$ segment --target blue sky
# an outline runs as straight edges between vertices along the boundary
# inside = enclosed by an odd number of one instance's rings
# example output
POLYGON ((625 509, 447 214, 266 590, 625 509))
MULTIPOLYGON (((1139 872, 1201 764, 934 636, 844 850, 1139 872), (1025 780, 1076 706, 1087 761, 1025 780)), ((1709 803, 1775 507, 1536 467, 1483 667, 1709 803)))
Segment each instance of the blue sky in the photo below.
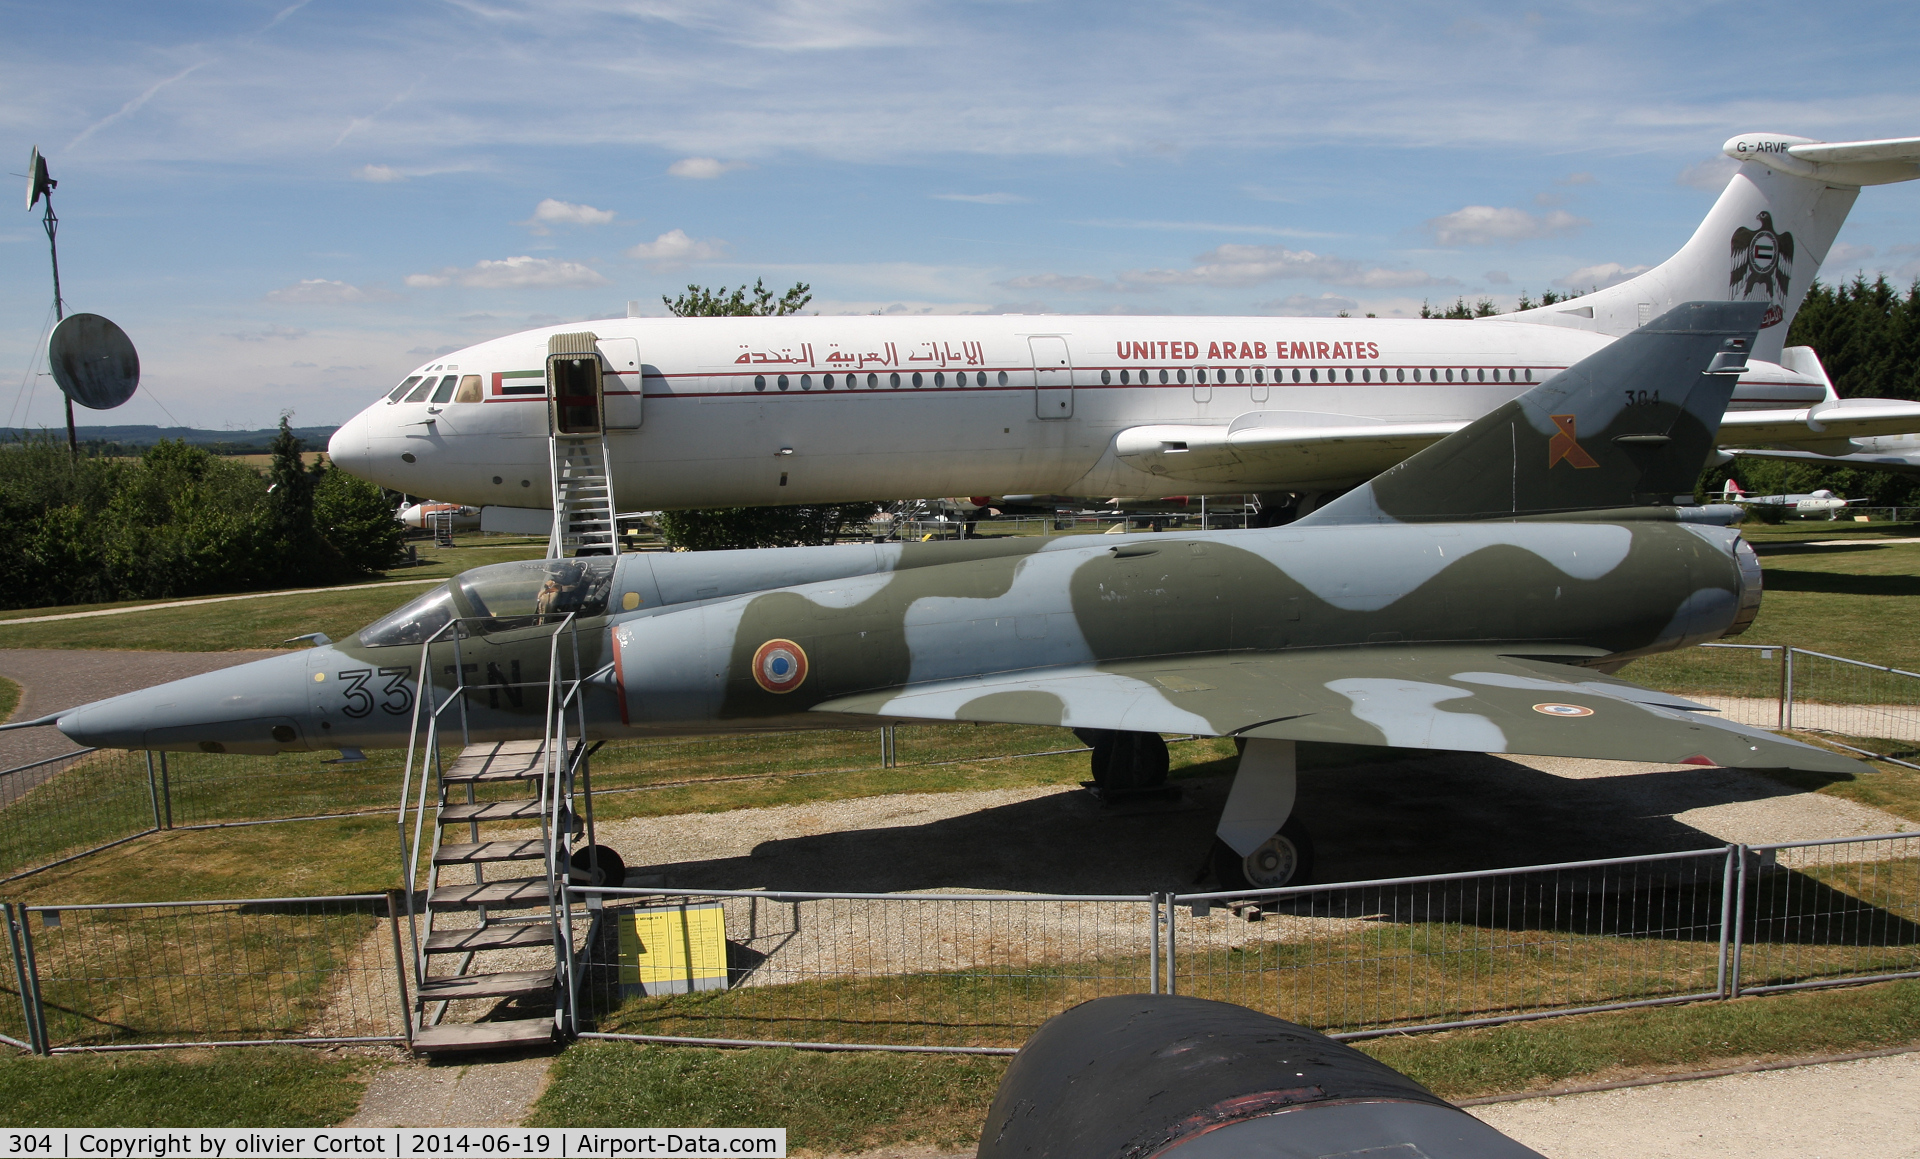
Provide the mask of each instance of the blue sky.
MULTIPOLYGON (((126 327, 143 354, 143 392, 105 420, 239 428, 343 421, 430 354, 533 325, 646 310, 686 283, 811 282, 820 312, 1410 313, 1430 301, 1590 285, 1663 259, 1690 235, 1726 177, 1718 146, 1734 133, 1765 130, 1834 141, 1920 135, 1920 5, 1639 2, 1480 4, 737 0, 439 0, 110 3, 0 3, 0 154, 16 174, 37 143, 58 179, 63 283, 69 309, 103 313, 126 327)), ((59 424, 59 400, 37 353, 51 315, 45 237, 17 199, 0 225, 0 393, 12 425, 59 424)), ((1920 275, 1920 182, 1866 189, 1823 273, 1920 275)))

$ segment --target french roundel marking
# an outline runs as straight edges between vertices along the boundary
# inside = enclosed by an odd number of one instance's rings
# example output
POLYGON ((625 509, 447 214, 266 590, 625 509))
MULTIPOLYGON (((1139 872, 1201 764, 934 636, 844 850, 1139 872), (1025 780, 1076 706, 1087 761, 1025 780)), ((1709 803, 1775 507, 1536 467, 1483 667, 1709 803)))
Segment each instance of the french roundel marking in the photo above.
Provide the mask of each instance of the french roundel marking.
POLYGON ((1566 718, 1584 717, 1593 715, 1593 710, 1582 706, 1562 703, 1540 703, 1532 706, 1534 711, 1551 716, 1566 718))
POLYGON ((755 652, 752 663, 753 677, 760 687, 772 693, 786 693, 796 688, 805 680, 808 670, 808 662, 805 652, 797 643, 783 639, 775 639, 762 644, 755 652))

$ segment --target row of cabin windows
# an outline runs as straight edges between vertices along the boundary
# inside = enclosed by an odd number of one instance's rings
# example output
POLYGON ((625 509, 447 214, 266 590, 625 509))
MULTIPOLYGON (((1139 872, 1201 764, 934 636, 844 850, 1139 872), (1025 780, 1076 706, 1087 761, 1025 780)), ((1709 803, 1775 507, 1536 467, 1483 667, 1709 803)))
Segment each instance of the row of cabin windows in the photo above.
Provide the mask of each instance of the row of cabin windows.
MULTIPOLYGON (((948 374, 944 371, 925 375, 921 372, 912 372, 908 377, 893 371, 883 379, 878 373, 867 373, 864 384, 869 389, 878 389, 883 383, 893 390, 906 385, 919 389, 927 384, 929 377, 934 388, 948 386, 948 374)), ((859 374, 838 375, 830 373, 819 376, 821 385, 827 390, 834 390, 838 386, 854 390, 861 385, 859 374)), ((787 391, 796 380, 793 376, 782 374, 774 378, 776 390, 787 391)), ((952 386, 961 387, 969 385, 968 372, 960 371, 951 374, 952 386)), ((810 374, 797 375, 797 384, 801 390, 812 390, 815 377, 810 374)), ((988 386, 988 372, 974 372, 972 386, 983 387, 988 386)), ((755 375, 754 390, 761 391, 768 389, 769 381, 766 375, 755 375)), ((997 375, 997 385, 1006 386, 1009 380, 1007 372, 1001 370, 997 375)))
POLYGON ((483 400, 481 375, 474 374, 464 375, 450 374, 443 376, 428 375, 409 377, 390 393, 387 402, 427 402, 442 404, 449 402, 477 403, 483 400))
MULTIPOLYGON (((410 376, 389 394, 388 402, 475 403, 483 400, 481 375, 410 376)), ((1532 368, 1423 369, 1394 368, 1392 381, 1435 382, 1488 382, 1508 382, 1534 382, 1532 368)), ((1160 384, 1189 382, 1188 369, 1118 371, 1120 385, 1149 384, 1155 374, 1160 384)), ((860 384, 857 374, 836 375, 831 373, 819 376, 823 389, 856 389, 860 384)), ((1228 370, 1197 368, 1192 373, 1195 385, 1212 382, 1227 384, 1228 370)), ((1291 368, 1291 382, 1321 383, 1320 368, 1291 368)), ((1344 368, 1344 382, 1376 382, 1374 368, 1360 368, 1357 381, 1354 367, 1344 368)), ((903 387, 903 375, 889 372, 884 381, 892 390, 903 387)), ((796 377, 800 390, 812 390, 815 376, 805 373, 796 377)), ((878 373, 867 373, 864 386, 878 390, 883 380, 878 373)), ((906 378, 914 389, 925 385, 925 375, 915 371, 906 378)), ((1253 368, 1252 381, 1259 385, 1268 381, 1266 368, 1253 368)), ((775 387, 783 392, 792 386, 791 376, 777 375, 775 387)), ((947 372, 934 372, 931 377, 933 387, 947 386, 947 372)), ((952 373, 953 386, 968 386, 968 372, 952 373)), ((1270 377, 1275 384, 1287 381, 1288 370, 1275 368, 1270 377)), ((1248 371, 1241 367, 1232 371, 1234 383, 1247 383, 1248 371)), ((1327 367, 1325 382, 1341 381, 1342 370, 1327 367)), ((754 390, 765 391, 769 386, 766 375, 755 375, 754 390)), ((973 386, 986 387, 988 372, 974 372, 973 386)), ((1100 371, 1101 385, 1112 385, 1113 371, 1100 371)), ((1387 368, 1379 368, 1377 382, 1389 382, 1387 368)), ((997 372, 997 385, 1008 385, 1008 373, 997 372)))
MULTIPOLYGON (((1500 368, 1461 369, 1457 371, 1459 382, 1530 382, 1534 381, 1532 369, 1500 368)), ((1149 384, 1156 372, 1158 383, 1188 383, 1187 369, 1162 370, 1118 371, 1120 385, 1149 384)), ((1415 382, 1456 382, 1456 370, 1452 368, 1425 368, 1405 368, 1394 368, 1392 382, 1415 382)), ((1344 368, 1344 382, 1375 382, 1389 382, 1389 369, 1359 368, 1357 380, 1355 368, 1344 368)), ((1228 383, 1228 370, 1197 368, 1192 372, 1195 385, 1211 382, 1222 384, 1228 383)), ((1291 382, 1322 382, 1320 368, 1291 368, 1291 382)), ((1264 367, 1251 370, 1252 382, 1260 384, 1268 381, 1264 367)), ((1340 382, 1342 371, 1337 368, 1326 368, 1325 382, 1340 382)), ((1287 370, 1276 368, 1271 373, 1271 381, 1277 384, 1287 381, 1287 370)), ((1242 367, 1232 371, 1234 383, 1246 383, 1249 372, 1242 367)), ((1101 370, 1100 380, 1103 385, 1112 385, 1112 371, 1101 370)))

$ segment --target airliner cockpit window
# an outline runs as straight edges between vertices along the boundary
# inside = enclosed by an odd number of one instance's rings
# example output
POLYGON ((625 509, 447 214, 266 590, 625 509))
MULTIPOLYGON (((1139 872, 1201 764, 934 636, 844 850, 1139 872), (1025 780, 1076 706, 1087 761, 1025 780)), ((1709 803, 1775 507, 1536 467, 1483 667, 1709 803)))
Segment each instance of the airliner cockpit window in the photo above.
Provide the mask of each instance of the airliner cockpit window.
POLYGON ((421 383, 418 387, 402 401, 412 403, 424 401, 439 380, 433 376, 429 375, 421 383))
POLYGON ((438 387, 433 394, 430 401, 436 404, 444 404, 450 401, 457 384, 459 375, 450 375, 443 376, 438 387))
MULTIPOLYGON (((359 632, 359 642, 368 648, 422 643, 446 625, 455 616, 449 584, 438 586, 359 632)), ((449 639, 453 633, 447 632, 440 639, 449 639)))
POLYGON ((471 632, 482 635, 512 629, 545 625, 559 626, 570 613, 581 619, 605 613, 616 561, 605 556, 573 559, 530 561, 492 565, 465 573, 454 580, 468 616, 478 617, 469 624, 471 632))
POLYGON ((413 387, 419 383, 421 376, 412 376, 407 378, 392 391, 386 399, 390 402, 397 402, 413 387))

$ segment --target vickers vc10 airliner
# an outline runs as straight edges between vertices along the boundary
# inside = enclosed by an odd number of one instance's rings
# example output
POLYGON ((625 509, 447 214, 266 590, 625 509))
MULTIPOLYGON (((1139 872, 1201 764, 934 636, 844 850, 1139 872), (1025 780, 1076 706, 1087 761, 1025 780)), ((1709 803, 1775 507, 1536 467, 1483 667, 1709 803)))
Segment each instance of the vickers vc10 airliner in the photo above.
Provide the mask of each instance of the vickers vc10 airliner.
POLYGON ((1783 347, 1787 327, 1861 187, 1920 178, 1920 138, 1839 144, 1752 133, 1724 145, 1741 164, 1696 234, 1672 259, 1630 281, 1550 306, 1474 321, 1355 318, 996 316, 611 319, 535 329, 478 344, 421 366, 336 433, 328 449, 337 465, 399 491, 486 508, 485 523, 506 529, 552 508, 548 438, 556 429, 604 430, 614 505, 625 510, 1007 494, 1139 497, 1239 493, 1300 497, 1295 514, 1382 471, 1686 300, 1767 301, 1767 323, 1719 432, 1722 446, 1782 446, 1829 456, 1859 451, 1852 439, 1920 431, 1920 404, 1837 397, 1813 350, 1783 347))

